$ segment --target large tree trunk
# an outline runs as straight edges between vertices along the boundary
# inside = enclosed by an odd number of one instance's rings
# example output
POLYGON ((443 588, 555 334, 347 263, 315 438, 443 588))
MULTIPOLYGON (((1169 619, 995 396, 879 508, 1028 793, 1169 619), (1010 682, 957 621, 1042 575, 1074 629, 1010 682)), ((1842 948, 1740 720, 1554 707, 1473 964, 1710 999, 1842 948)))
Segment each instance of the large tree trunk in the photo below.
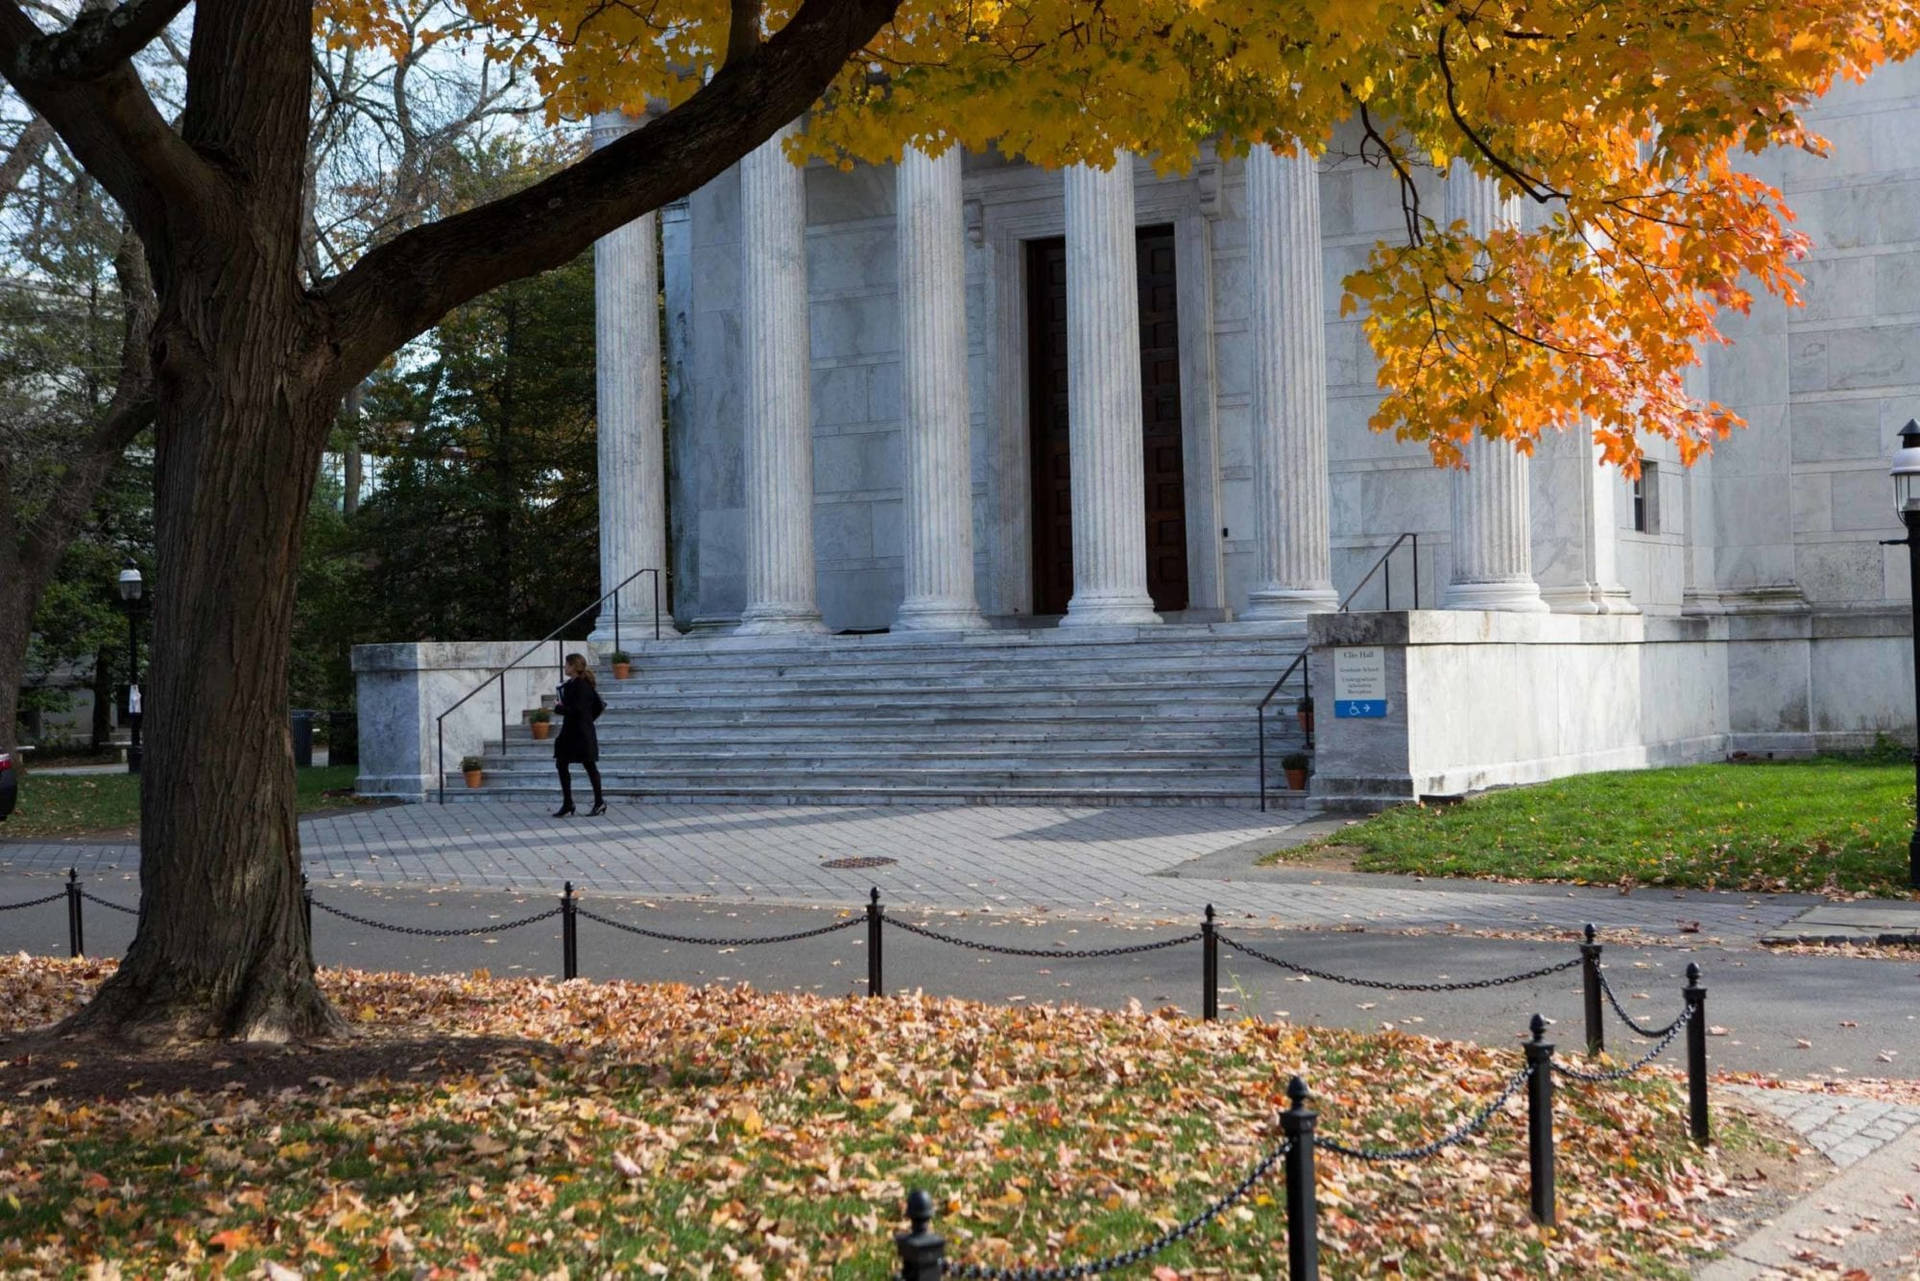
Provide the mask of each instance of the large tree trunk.
POLYGON ((233 1037, 256 1040, 302 1039, 326 1032, 335 1022, 317 987, 302 907, 287 684, 295 579, 303 521, 334 403, 295 372, 304 328, 295 298, 230 262, 214 277, 181 281, 176 299, 164 301, 159 339, 166 381, 158 422, 153 658, 144 690, 140 921, 134 941, 117 973, 70 1026, 160 1040, 233 1037))
POLYGON ((197 12, 182 133, 244 178, 148 254, 160 302, 152 350, 157 389, 153 654, 144 697, 140 920, 134 940, 118 970, 68 1028, 145 1040, 299 1040, 328 1032, 338 1024, 317 986, 302 906, 287 685, 299 539, 340 394, 323 319, 299 286, 301 167, 305 144, 310 16, 304 4, 203 4, 197 12), (245 77, 211 77, 205 60, 247 53, 245 77))
POLYGON ((6 565, 0 563, 0 751, 10 751, 17 745, 19 697, 23 680, 33 600, 27 596, 24 582, 9 581, 5 575, 6 565))

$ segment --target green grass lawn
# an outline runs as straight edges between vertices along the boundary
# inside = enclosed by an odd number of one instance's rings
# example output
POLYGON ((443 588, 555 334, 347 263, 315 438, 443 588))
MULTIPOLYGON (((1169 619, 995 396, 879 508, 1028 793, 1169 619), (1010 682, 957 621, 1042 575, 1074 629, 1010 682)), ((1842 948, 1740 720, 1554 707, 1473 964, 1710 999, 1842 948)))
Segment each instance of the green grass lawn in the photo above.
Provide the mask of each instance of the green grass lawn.
POLYGON ((1902 754, 1882 753, 1867 757, 1695 766, 1587 775, 1485 794, 1450 807, 1400 807, 1308 845, 1270 855, 1268 861, 1324 858, 1330 853, 1353 853, 1356 870, 1448 876, 1776 891, 1907 893, 1908 840, 1913 828, 1914 768, 1902 754))
MULTIPOLYGON (((36 775, 29 770, 21 781, 18 808, 0 827, 0 837, 69 837, 81 835, 131 833, 139 827, 139 776, 124 773, 72 776, 36 775)), ((351 795, 329 796, 324 793, 353 788, 357 767, 349 765, 296 770, 297 808, 302 813, 357 803, 351 795)))

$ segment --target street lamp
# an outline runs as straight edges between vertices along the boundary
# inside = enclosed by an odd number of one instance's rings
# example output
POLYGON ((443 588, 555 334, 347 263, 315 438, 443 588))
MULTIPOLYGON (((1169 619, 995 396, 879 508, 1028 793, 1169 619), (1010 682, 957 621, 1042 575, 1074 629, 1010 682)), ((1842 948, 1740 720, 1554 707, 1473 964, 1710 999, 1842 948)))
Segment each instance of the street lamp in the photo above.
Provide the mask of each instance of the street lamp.
MULTIPOLYGON (((1911 597, 1913 614, 1916 709, 1916 733, 1920 736, 1920 422, 1910 419, 1899 435, 1900 447, 1894 453, 1891 469, 1894 484, 1896 508, 1907 530, 1907 538, 1898 540, 1885 540, 1886 545, 1906 545, 1909 551, 1911 597)), ((1916 772, 1916 826, 1909 845, 1910 885, 1920 889, 1920 738, 1917 738, 1914 757, 1916 772)))
POLYGON ((128 753, 128 773, 139 774, 141 767, 140 733, 142 720, 138 656, 135 622, 143 592, 143 578, 135 562, 130 557, 118 577, 118 590, 127 614, 129 659, 128 712, 130 731, 130 743, 128 753))

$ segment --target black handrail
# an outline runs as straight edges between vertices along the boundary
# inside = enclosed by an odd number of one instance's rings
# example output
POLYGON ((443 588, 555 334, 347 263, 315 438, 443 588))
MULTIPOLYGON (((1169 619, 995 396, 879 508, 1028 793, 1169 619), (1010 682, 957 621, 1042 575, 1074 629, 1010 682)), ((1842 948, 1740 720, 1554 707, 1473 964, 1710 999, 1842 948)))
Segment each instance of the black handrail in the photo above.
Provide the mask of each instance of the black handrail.
MULTIPOLYGON (((1303 701, 1311 702, 1310 669, 1306 662, 1309 650, 1303 648, 1269 689, 1257 707, 1259 754, 1259 807, 1262 813, 1267 810, 1267 777, 1264 717, 1266 708, 1296 669, 1302 671, 1303 701)), ((1405 542, 1412 540, 1414 609, 1418 608, 1419 582, 1418 534, 1410 531, 1399 534, 1339 604, 1336 612, 1348 612, 1352 602, 1378 572, 1385 566, 1385 608, 1392 608, 1390 556, 1405 542)), ((1306 731, 1306 748, 1310 754, 1314 747, 1314 736, 1310 726, 1306 731)))
MULTIPOLYGON (((641 575, 653 575, 654 597, 654 630, 656 642, 660 637, 661 621, 660 596, 660 570, 651 566, 636 571, 593 602, 580 610, 505 666, 497 670, 436 718, 438 803, 445 804, 444 720, 491 684, 499 682, 501 737, 504 752, 507 730, 507 706, 504 679, 506 673, 517 667, 547 643, 558 641, 564 631, 610 598, 614 600, 615 650, 619 650, 619 593, 641 575)), ((564 678, 564 657, 557 657, 556 666, 564 678)), ((561 647, 556 644, 556 656, 560 655, 561 647)))

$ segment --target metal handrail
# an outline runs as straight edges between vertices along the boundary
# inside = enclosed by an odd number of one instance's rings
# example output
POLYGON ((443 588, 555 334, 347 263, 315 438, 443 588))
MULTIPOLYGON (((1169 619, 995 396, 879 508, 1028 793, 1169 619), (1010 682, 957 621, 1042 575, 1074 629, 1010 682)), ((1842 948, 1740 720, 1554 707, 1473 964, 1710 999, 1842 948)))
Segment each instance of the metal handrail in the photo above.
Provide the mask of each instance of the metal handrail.
POLYGON ((1381 555, 1363 577, 1341 602, 1337 612, 1347 612, 1352 602, 1378 572, 1385 568, 1385 609, 1392 609, 1391 578, 1391 556, 1405 541, 1412 540, 1412 556, 1414 609, 1418 609, 1419 581, 1418 532, 1402 532, 1381 555))
MULTIPOLYGON (((629 584, 643 575, 653 575, 654 603, 654 639, 659 641, 661 632, 660 571, 652 566, 636 571, 593 602, 580 610, 505 666, 495 671, 436 718, 438 803, 445 805, 444 721, 447 717, 496 681, 499 685, 501 737, 504 752, 507 729, 507 704, 504 677, 547 643, 559 641, 562 633, 587 614, 612 598, 614 603, 614 649, 620 650, 619 594, 629 584)), ((564 657, 560 655, 562 647, 556 644, 556 666, 564 676, 564 657)))
MULTIPOLYGON (((1262 813, 1267 810, 1267 758, 1264 725, 1264 717, 1267 707, 1297 668, 1302 672, 1302 701, 1311 701, 1310 668, 1307 663, 1308 649, 1303 648, 1269 689, 1257 707, 1259 754, 1259 807, 1262 813)), ((1392 608, 1390 556, 1405 542, 1412 540, 1414 609, 1418 608, 1419 582, 1418 533, 1410 531, 1400 534, 1380 555, 1362 578, 1339 603, 1336 612, 1347 613, 1352 602, 1378 572, 1385 566, 1385 607, 1392 608)), ((1310 727, 1306 732, 1306 747, 1309 754, 1314 749, 1314 736, 1310 727)))

